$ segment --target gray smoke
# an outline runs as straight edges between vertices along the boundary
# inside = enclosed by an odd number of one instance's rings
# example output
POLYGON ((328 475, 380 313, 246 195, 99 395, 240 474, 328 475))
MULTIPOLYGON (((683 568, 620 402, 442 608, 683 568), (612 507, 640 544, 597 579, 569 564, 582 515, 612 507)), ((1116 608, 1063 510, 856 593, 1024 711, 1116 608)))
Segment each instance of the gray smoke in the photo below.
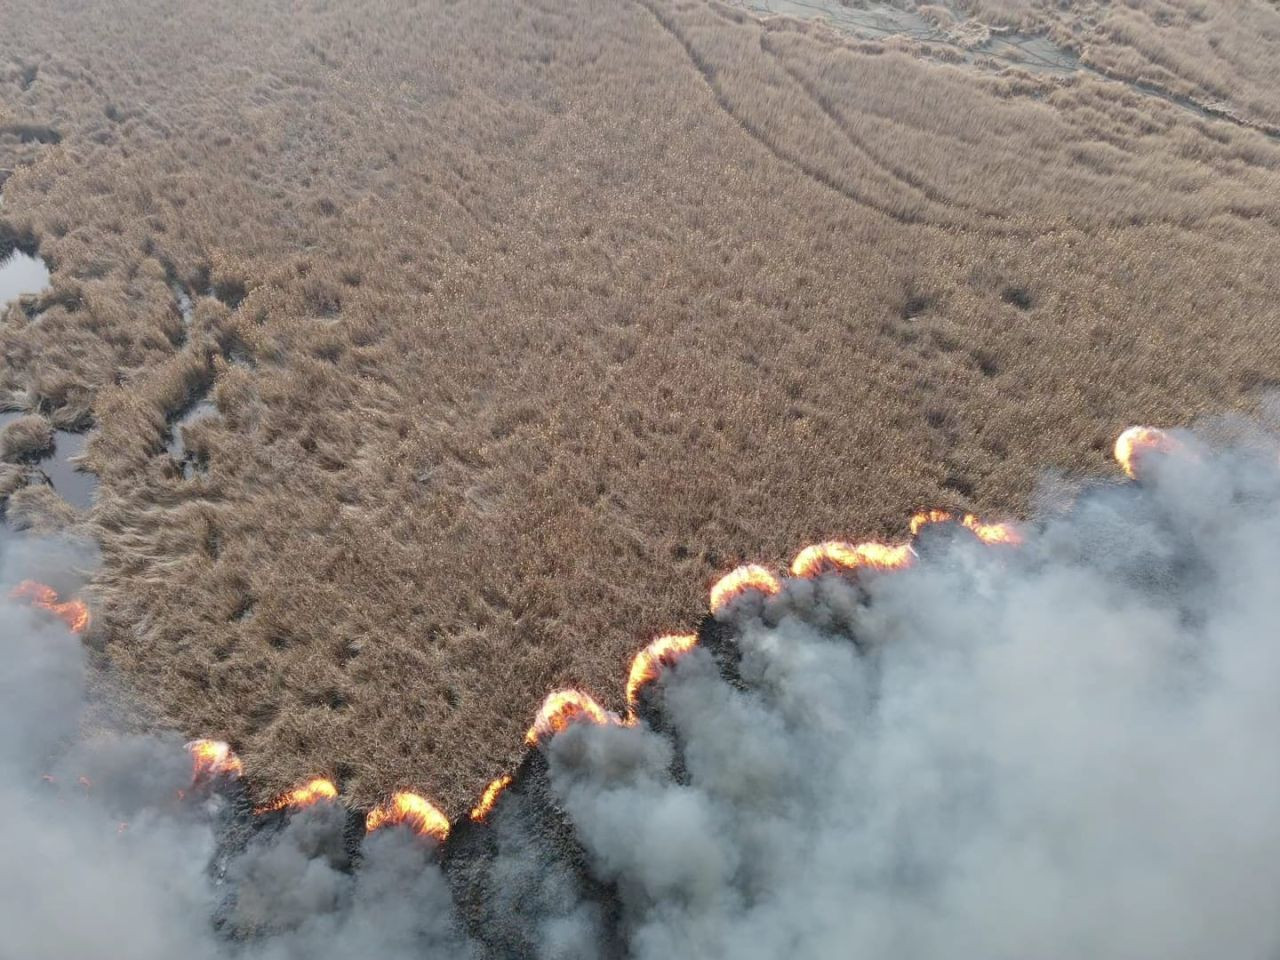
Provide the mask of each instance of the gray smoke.
MULTIPOLYGON (((451 857, 402 832, 374 833, 354 857, 343 841, 343 810, 319 807, 227 847, 222 796, 179 805, 167 797, 190 771, 176 740, 85 734, 76 723, 85 679, 80 643, 27 608, 0 602, 7 651, 0 672, 0 956, 285 960, 369 957, 712 958, 1143 958, 1272 958, 1280 954, 1280 749, 1280 442, 1237 424, 1214 446, 1186 434, 1178 451, 1145 458, 1140 482, 1087 488, 1071 508, 1027 522, 1020 548, 984 546, 961 529, 926 528, 914 567, 889 574, 789 582, 776 598, 744 597, 713 630, 733 641, 732 667, 704 644, 664 673, 649 699, 654 725, 572 728, 553 739, 470 842, 479 854, 451 857), (75 789, 76 772, 88 770, 93 789, 75 789)), ((0 565, 6 585, 27 574, 34 558, 9 552, 0 565)))
POLYGON ((334 807, 310 810, 289 820, 279 831, 255 834, 222 872, 215 870, 228 799, 217 794, 179 800, 177 791, 190 786, 192 765, 178 738, 127 736, 82 729, 86 676, 84 647, 57 621, 8 595, 13 585, 28 576, 73 587, 76 571, 93 564, 85 546, 33 539, 8 545, 0 557, 0 635, 4 643, 0 688, 0 957, 36 960, 107 958, 114 960, 218 960, 232 956, 255 960, 463 957, 448 892, 430 846, 397 830, 368 838, 356 869, 341 846, 343 811, 334 807))
POLYGON ((1280 447, 1255 436, 1239 449, 1211 450, 1187 435, 1179 455, 1144 460, 1141 485, 1090 489, 1070 513, 1031 524, 1019 550, 987 547, 960 532, 923 543, 915 568, 853 584, 835 577, 793 583, 768 603, 747 599, 732 612, 745 690, 726 684, 703 651, 667 674, 663 715, 683 755, 683 783, 672 776, 671 742, 643 729, 573 729, 551 746, 553 780, 598 871, 617 880, 634 957, 1101 958, 1275 957, 1280 949, 1280 749, 1280 447))

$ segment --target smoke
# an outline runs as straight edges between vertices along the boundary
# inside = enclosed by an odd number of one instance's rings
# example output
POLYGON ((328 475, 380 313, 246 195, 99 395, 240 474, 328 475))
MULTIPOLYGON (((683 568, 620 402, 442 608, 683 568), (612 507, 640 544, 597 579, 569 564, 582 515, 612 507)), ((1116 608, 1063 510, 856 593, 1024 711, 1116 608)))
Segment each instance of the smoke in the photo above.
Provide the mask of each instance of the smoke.
MULTIPOLYGON (((459 823, 443 848, 398 829, 353 841, 349 815, 329 804, 288 816, 251 817, 228 790, 173 803, 173 786, 190 780, 189 760, 173 740, 84 734, 75 720, 84 698, 82 648, 60 625, 17 605, 0 603, 7 653, 0 677, 0 844, 9 862, 0 873, 0 956, 347 958, 361 957, 720 958, 1132 958, 1274 957, 1280 949, 1280 754, 1273 741, 1280 724, 1280 443, 1238 423, 1214 445, 1189 434, 1141 460, 1138 482, 1092 486, 1069 508, 1027 522, 1020 547, 984 545, 957 524, 925 527, 908 570, 788 581, 775 597, 747 594, 701 628, 700 643, 645 690, 637 726, 574 724, 528 756, 486 824, 459 823)), ((2 565, 6 584, 30 573, 31 557, 9 552, 2 565)))
MULTIPOLYGON (((193 762, 177 738, 126 736, 82 727, 87 671, 82 643, 58 621, 12 598, 0 601, 0 632, 5 644, 0 691, 0 956, 39 960, 117 956, 131 960, 218 960, 233 956, 252 959, 462 957, 447 887, 429 846, 397 830, 371 837, 361 846, 358 867, 343 842, 346 813, 335 806, 318 807, 284 821, 253 822, 235 791, 188 796, 193 762)), ((8 545, 0 559, 0 585, 6 589, 30 576, 68 584, 94 560, 85 546, 32 539, 8 545)))
POLYGON ((705 651, 681 662, 666 678, 662 715, 687 775, 673 777, 670 741, 643 729, 574 729, 551 745, 552 778, 597 869, 618 882, 634 957, 1077 957, 1272 957, 1280 947, 1280 920, 1269 906, 1280 889, 1280 756, 1274 740, 1280 717, 1280 474, 1274 443, 1213 451, 1187 436, 1174 455, 1149 457, 1141 484, 1090 489, 1069 514, 1035 522, 1020 550, 988 548, 953 528, 917 544, 922 557, 911 569, 851 584, 846 580, 792 581, 777 598, 745 598, 732 614, 742 690, 724 681, 705 651))

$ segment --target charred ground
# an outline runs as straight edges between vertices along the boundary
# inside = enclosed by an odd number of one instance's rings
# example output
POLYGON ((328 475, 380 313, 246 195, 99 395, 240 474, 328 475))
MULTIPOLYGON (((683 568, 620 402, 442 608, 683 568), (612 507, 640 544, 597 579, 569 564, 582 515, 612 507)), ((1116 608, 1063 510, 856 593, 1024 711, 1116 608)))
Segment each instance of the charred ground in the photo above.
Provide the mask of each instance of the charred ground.
MULTIPOLYGON (((909 44, 862 42, 809 23, 759 19, 718 3, 304 3, 260 9, 118 0, 90 18, 77 4, 13 1, 0 14, 0 165, 3 235, 36 244, 53 269, 53 289, 33 304, 10 306, 0 332, 9 402, 65 426, 95 421, 86 461, 102 481, 91 513, 49 515, 46 490, 22 489, 8 499, 11 518, 86 525, 103 545, 95 644, 168 723, 236 745, 264 796, 325 771, 359 804, 410 785, 458 813, 519 754, 522 732, 547 690, 572 683, 619 707, 628 659, 649 636, 698 622, 709 581, 741 559, 781 560, 811 539, 896 533, 914 505, 1020 514, 1044 466, 1072 474, 1103 471, 1115 432, 1132 421, 1182 422, 1209 408, 1244 407, 1280 377, 1275 263, 1280 253, 1280 144, 1253 126, 1195 114, 1119 81, 944 64, 909 44), (220 411, 186 429, 186 471, 165 452, 171 421, 207 391, 220 411), (175 290, 194 302, 186 323, 175 290)), ((985 5, 975 15, 1074 36, 1086 61, 1132 80, 1158 80, 1162 88, 1274 124, 1280 103, 1259 72, 1274 60, 1275 6, 1250 4, 1248 37, 1223 29, 1213 76, 1190 69, 1226 14, 1212 6, 1159 4, 1146 11, 1085 11, 1102 25, 1074 31, 1060 11, 985 5)))

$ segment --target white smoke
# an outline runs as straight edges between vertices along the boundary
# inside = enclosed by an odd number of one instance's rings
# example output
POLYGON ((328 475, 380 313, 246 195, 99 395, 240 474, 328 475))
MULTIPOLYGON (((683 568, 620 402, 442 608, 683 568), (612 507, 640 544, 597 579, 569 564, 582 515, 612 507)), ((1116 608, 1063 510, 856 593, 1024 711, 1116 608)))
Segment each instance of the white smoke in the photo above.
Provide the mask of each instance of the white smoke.
MULTIPOLYGON (((1086 489, 1072 509, 1027 523, 1022 547, 985 546, 960 529, 922 537, 913 568, 857 580, 790 581, 776 598, 737 603, 726 625, 740 656, 729 678, 705 647, 665 671, 651 699, 662 728, 575 725, 549 742, 545 759, 504 795, 467 857, 448 857, 401 831, 368 836, 355 860, 343 840, 344 810, 321 806, 227 848, 225 800, 173 803, 170 794, 190 776, 189 760, 174 739, 86 734, 77 723, 85 684, 82 647, 59 623, 0 599, 5 650, 0 677, 0 956, 311 960, 354 958, 532 957, 571 960, 601 957, 922 960, 941 958, 1272 958, 1280 954, 1280 749, 1280 444, 1237 427, 1234 445, 1213 448, 1188 435, 1174 454, 1147 457, 1138 483, 1086 489)), ((0 557, 0 588, 59 555, 38 544, 0 557)))
POLYGON ((86 673, 84 648, 61 623, 9 596, 11 586, 29 576, 69 583, 75 569, 93 563, 88 550, 64 543, 32 540, 7 546, 0 563, 0 801, 0 956, 36 960, 110 958, 114 960, 218 960, 232 956, 255 960, 462 957, 447 888, 429 846, 396 830, 367 840, 354 870, 341 846, 343 810, 329 806, 294 817, 277 833, 253 838, 221 877, 213 868, 225 798, 179 799, 176 791, 191 785, 192 762, 177 738, 126 736, 82 730, 86 673))
POLYGON ((934 545, 911 570, 867 579, 859 588, 836 578, 792 583, 768 604, 745 602, 735 611, 744 690, 724 682, 704 652, 686 658, 665 678, 664 718, 682 752, 687 779, 672 777, 670 742, 644 729, 574 728, 551 746, 553 781, 597 870, 617 881, 632 955, 638 958, 1079 958, 1272 958, 1280 947, 1280 749, 1280 479, 1275 446, 1212 452, 1187 436, 1179 455, 1145 461, 1142 486, 1089 490, 1071 514, 1030 525, 1020 550, 984 546, 960 535, 934 545))

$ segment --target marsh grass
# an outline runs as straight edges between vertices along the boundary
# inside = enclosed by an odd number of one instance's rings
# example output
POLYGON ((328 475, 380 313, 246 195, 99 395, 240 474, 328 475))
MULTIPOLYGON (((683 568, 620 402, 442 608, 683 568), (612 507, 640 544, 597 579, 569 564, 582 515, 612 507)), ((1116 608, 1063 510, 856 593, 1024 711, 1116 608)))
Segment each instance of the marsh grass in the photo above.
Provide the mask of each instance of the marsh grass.
POLYGON ((12 463, 37 459, 53 450, 54 446, 53 427, 47 419, 38 415, 25 415, 7 424, 0 433, 0 457, 12 463))
MULTIPOLYGON (((780 564, 814 538, 900 536, 912 508, 929 505, 999 517, 1025 512, 1044 469, 1074 478, 1111 472, 1110 441, 1129 422, 1183 423, 1208 410, 1245 409, 1280 380, 1276 263, 1280 261, 1280 147, 1265 136, 1093 77, 1054 79, 920 59, 909 45, 857 43, 814 24, 758 20, 706 1, 308 4, 246 16, 225 1, 189 6, 178 18, 143 0, 113 0, 111 33, 96 30, 69 0, 12 0, 14 26, 0 35, 12 82, 0 89, 0 122, 55 127, 59 144, 0 136, 4 234, 37 240, 55 275, 39 310, 10 310, 0 328, 0 389, 57 423, 93 418, 86 463, 102 480, 91 519, 59 511, 53 491, 28 487, 9 496, 9 517, 26 524, 87 523, 103 547, 96 585, 98 662, 120 672, 157 716, 188 734, 230 739, 263 796, 324 771, 358 803, 401 785, 423 790, 456 813, 517 755, 524 728, 549 687, 577 684, 619 708, 629 656, 653 634, 692 626, 714 577, 747 558, 780 564), (184 431, 193 460, 184 473, 164 450, 175 417, 202 395, 219 410, 184 431), (193 320, 183 328, 173 284, 193 297, 193 320)), ((1242 106, 1270 116, 1275 98, 1255 83, 1261 46, 1240 44, 1242 106)))

